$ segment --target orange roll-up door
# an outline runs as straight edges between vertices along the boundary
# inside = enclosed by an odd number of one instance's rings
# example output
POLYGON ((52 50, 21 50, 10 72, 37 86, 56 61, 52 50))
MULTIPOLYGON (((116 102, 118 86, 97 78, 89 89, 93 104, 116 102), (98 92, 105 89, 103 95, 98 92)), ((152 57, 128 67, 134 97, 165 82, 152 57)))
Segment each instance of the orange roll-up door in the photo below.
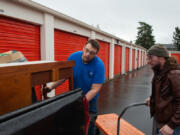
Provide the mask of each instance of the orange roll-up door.
POLYGON ((128 72, 129 70, 129 59, 130 49, 128 48, 126 48, 126 53, 125 66, 125 71, 128 72))
POLYGON ((171 56, 174 56, 177 60, 180 65, 180 52, 179 54, 177 53, 172 53, 171 56))
POLYGON ((135 49, 133 49, 132 52, 132 69, 135 69, 135 49))
POLYGON ((98 53, 98 57, 103 61, 105 68, 105 78, 108 79, 109 77, 109 45, 110 47, 109 43, 102 41, 98 40, 98 41, 100 45, 100 51, 98 53))
POLYGON ((139 66, 139 50, 137 50, 137 69, 139 66))
MULTIPOLYGON (((35 61, 40 60, 40 26, 15 19, 3 16, 0 16, 0 53, 6 52, 7 51, 14 50, 21 51, 28 61, 35 61)), ((41 100, 42 94, 41 96, 40 86, 37 90, 36 88, 36 95, 38 100, 41 100)))
POLYGON ((143 52, 143 65, 145 65, 145 52, 143 52))
POLYGON ((143 66, 143 62, 142 64, 143 60, 143 52, 141 50, 141 67, 143 66))
MULTIPOLYGON (((70 55, 71 54, 77 51, 81 51, 83 48, 83 47, 88 40, 88 38, 83 36, 78 35, 71 33, 55 29, 54 37, 55 45, 55 60, 58 61, 66 61, 67 59, 70 55)), ((68 79, 65 83, 56 88, 55 93, 55 95, 57 95, 68 91, 69 89, 69 84, 68 79)))
POLYGON ((115 45, 114 56, 114 75, 122 74, 121 73, 121 65, 122 51, 122 47, 118 45, 115 45))

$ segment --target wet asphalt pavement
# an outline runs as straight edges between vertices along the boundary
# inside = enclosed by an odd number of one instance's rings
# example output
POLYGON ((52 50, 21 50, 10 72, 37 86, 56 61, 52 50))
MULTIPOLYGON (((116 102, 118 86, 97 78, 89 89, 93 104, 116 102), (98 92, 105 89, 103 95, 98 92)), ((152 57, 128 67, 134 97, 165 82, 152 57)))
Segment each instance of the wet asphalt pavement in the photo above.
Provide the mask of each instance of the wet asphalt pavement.
MULTIPOLYGON (((140 68, 140 69, 127 74, 128 75, 121 76, 113 80, 106 82, 103 87, 100 93, 98 105, 98 108, 99 114, 103 114, 112 113, 120 114, 125 107, 133 103, 135 103, 144 102, 146 98, 150 96, 151 92, 151 81, 153 74, 149 66, 144 66, 146 67, 140 68)), ((149 108, 145 106, 141 106, 137 107, 128 109, 124 115, 123 116, 124 119, 143 132, 148 135, 152 135, 152 120, 149 113, 149 108)))

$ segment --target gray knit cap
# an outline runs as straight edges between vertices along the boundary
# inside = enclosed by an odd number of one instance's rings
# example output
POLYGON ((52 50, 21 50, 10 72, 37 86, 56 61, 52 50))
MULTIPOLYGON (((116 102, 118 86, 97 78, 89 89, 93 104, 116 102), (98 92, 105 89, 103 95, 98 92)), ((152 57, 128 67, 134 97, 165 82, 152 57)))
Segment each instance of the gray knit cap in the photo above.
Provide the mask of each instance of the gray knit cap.
POLYGON ((148 51, 147 54, 149 55, 153 55, 161 57, 169 57, 169 55, 168 51, 164 46, 160 45, 156 45, 152 46, 148 51))

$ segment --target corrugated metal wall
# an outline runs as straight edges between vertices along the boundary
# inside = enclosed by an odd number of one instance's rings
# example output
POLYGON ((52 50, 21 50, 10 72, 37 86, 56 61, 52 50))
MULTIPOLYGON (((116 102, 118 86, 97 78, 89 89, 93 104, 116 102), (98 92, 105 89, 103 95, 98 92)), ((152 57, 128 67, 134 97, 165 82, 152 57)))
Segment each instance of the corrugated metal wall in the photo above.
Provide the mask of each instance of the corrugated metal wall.
POLYGON ((103 61, 105 68, 105 78, 108 79, 109 77, 109 52, 110 44, 106 42, 98 40, 98 41, 100 45, 100 50, 98 54, 99 58, 103 61))
POLYGON ((126 48, 126 52, 125 65, 125 71, 128 72, 129 70, 129 61, 130 53, 130 49, 128 48, 126 48))
POLYGON ((132 69, 135 69, 135 49, 132 49, 132 69))
POLYGON ((140 54, 141 52, 141 62, 140 62, 142 67, 143 63, 143 52, 141 50, 140 54))
POLYGON ((143 52, 143 65, 145 65, 145 52, 143 52))
POLYGON ((139 66, 139 50, 137 50, 137 69, 139 66))
MULTIPOLYGON (((5 52, 10 50, 14 50, 21 51, 27 59, 29 61, 35 61, 40 60, 40 26, 25 22, 15 19, 7 17, 1 16, 0 17, 0 53, 5 52)), ((40 86, 37 86, 36 89, 36 95, 39 101, 40 99, 41 101, 41 95, 40 86)))
MULTIPOLYGON (((55 60, 58 61, 66 61, 69 55, 77 51, 81 51, 83 48, 83 47, 87 41, 89 39, 86 37, 82 36, 71 33, 70 33, 63 31, 59 30, 55 30, 54 34, 55 48, 55 60)), ((69 82, 67 81, 62 85, 60 85, 60 86, 56 88, 55 93, 55 95, 57 95, 61 93, 63 93, 69 90, 69 82)))
POLYGON ((174 56, 177 60, 180 65, 180 53, 172 53, 171 56, 174 56))
POLYGON ((115 45, 114 58, 114 75, 122 74, 121 73, 121 66, 122 52, 122 47, 118 45, 115 45))
POLYGON ((0 53, 11 50, 14 50, 21 51, 28 60, 31 61, 40 60, 40 26, 28 23, 14 19, 6 17, 0 16, 0 53))

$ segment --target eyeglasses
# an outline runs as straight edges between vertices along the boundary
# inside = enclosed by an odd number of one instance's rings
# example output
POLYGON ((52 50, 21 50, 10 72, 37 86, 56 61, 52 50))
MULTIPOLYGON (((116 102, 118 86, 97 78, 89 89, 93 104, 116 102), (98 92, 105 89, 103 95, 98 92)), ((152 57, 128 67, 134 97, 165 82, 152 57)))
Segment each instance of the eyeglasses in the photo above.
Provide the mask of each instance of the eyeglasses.
POLYGON ((146 56, 150 59, 152 59, 153 56, 152 55, 148 55, 146 56))
POLYGON ((85 53, 89 53, 91 55, 96 55, 96 52, 94 51, 90 51, 89 49, 85 48, 84 47, 85 53))

